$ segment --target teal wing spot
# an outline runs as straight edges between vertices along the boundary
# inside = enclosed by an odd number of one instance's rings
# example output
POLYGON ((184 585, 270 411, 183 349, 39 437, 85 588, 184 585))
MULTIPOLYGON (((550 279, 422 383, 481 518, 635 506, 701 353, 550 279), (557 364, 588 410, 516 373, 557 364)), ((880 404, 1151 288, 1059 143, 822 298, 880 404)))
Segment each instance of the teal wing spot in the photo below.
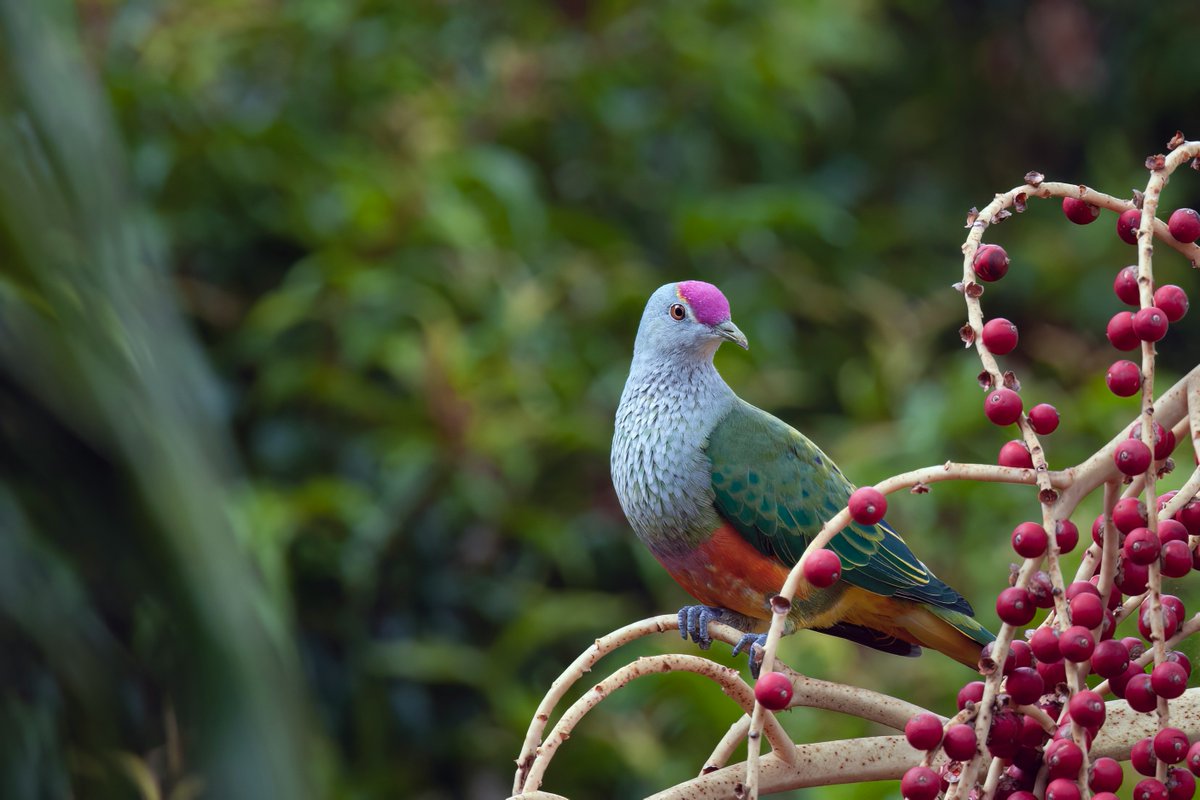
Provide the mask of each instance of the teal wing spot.
MULTIPOLYGON (((778 419, 746 403, 739 403, 714 429, 705 448, 710 461, 715 510, 757 549, 791 567, 823 523, 846 505, 853 488, 837 467, 808 439, 778 419)), ((843 561, 843 580, 871 592, 925 602, 954 613, 973 614, 964 598, 930 572, 886 521, 872 527, 852 523, 831 541, 829 546, 843 561)))

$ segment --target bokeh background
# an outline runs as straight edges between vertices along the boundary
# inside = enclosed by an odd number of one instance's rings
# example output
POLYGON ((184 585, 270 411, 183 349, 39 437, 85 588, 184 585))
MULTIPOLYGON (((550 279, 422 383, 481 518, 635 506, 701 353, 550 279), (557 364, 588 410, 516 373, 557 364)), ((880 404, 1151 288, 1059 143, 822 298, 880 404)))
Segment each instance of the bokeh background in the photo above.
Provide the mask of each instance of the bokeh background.
MULTIPOLYGON (((627 530, 607 476, 611 425, 643 300, 663 282, 696 277, 722 285, 752 350, 718 354, 719 368, 743 396, 808 432, 859 484, 948 459, 990 461, 1008 436, 983 420, 976 361, 957 341, 965 310, 956 292, 965 213, 1035 170, 1126 196, 1146 182, 1142 162, 1179 128, 1200 136, 1200 4, 1064 0, 989 3, 862 0, 581 0, 488 2, 353 0, 0 0, 0 796, 7 798, 490 798, 507 796, 524 728, 549 683, 597 635, 687 601, 627 530)), ((1052 466, 1077 462, 1134 415, 1136 403, 1106 393, 1104 323, 1117 309, 1110 278, 1134 253, 1114 236, 1112 215, 1081 229, 1041 202, 987 235, 1013 255, 1009 277, 988 289, 984 309, 1018 323, 1022 345, 1004 364, 1020 374, 1028 401, 1056 404, 1065 422, 1047 442, 1052 466)), ((592 712, 551 766, 546 788, 573 797, 639 797, 692 776, 738 713, 719 691, 693 675, 643 678, 592 712)), ((996 626, 992 600, 1008 576, 1010 527, 1038 511, 1028 488, 940 485, 925 497, 896 496, 891 517, 918 553, 996 626)), ((946 713, 969 671, 937 655, 901 660, 811 633, 784 641, 782 658, 812 675, 875 688, 946 713)), ((792 712, 785 725, 800 742, 880 732, 862 722, 819 712, 792 712)), ((1161 387, 1200 359, 1195 311, 1162 343, 1161 387)), ((796 793, 796 797, 898 797, 894 782, 796 793)), ((1172 181, 1163 208, 1200 203, 1200 182, 1189 172, 1172 181)), ((1199 281, 1183 260, 1164 250, 1157 270, 1195 295, 1199 281)), ((693 647, 667 635, 600 663, 606 671, 639 654, 693 647)), ((1075 515, 1086 534, 1099 499, 1075 515)))

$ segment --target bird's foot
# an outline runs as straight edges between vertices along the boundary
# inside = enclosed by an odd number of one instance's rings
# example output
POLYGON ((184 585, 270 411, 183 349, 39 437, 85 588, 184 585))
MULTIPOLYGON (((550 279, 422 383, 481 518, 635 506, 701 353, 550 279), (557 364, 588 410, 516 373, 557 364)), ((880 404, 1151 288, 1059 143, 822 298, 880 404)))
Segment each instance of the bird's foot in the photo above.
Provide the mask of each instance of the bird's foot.
POLYGON ((709 623, 722 617, 724 609, 702 605, 695 605, 682 607, 678 613, 678 625, 681 638, 686 639, 690 637, 699 645, 701 650, 706 650, 711 647, 712 639, 708 629, 709 623))
POLYGON ((745 650, 748 657, 751 674, 753 678, 758 679, 765 651, 765 647, 767 639, 767 634, 745 633, 733 649, 734 656, 745 650))

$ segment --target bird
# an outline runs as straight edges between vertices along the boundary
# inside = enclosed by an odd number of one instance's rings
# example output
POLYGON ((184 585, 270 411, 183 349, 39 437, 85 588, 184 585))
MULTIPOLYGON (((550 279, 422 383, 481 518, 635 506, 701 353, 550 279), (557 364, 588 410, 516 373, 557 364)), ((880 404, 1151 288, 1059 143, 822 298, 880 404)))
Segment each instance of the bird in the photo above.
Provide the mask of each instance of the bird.
MULTIPOLYGON (((728 342, 748 350, 748 339, 732 320, 729 302, 718 287, 703 281, 689 280, 662 285, 649 297, 637 331, 630 370, 616 412, 610 469, 618 500, 634 532, 677 583, 701 604, 685 606, 678 611, 679 634, 706 650, 712 645, 708 624, 717 619, 744 633, 733 653, 746 652, 756 677, 771 617, 770 598, 779 592, 791 568, 828 519, 846 506, 854 487, 834 462, 808 438, 783 421, 738 397, 717 371, 712 358, 721 344, 728 342)), ((888 653, 913 657, 930 647, 969 667, 977 668, 982 648, 995 637, 976 620, 969 601, 931 572, 885 519, 874 525, 852 522, 826 545, 841 558, 841 578, 825 589, 802 581, 790 608, 783 634, 809 628, 888 653)))

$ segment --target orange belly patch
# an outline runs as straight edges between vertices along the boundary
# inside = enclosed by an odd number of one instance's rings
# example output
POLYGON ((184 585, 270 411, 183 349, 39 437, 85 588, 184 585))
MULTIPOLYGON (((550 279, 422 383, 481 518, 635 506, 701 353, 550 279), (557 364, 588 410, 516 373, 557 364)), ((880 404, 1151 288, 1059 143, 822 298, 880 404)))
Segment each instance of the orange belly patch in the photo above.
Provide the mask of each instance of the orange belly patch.
POLYGON ((782 564, 757 550, 727 523, 718 528, 710 538, 689 554, 678 556, 656 556, 667 571, 688 593, 706 605, 726 608, 752 618, 768 620, 771 615, 767 600, 779 592, 789 572, 782 564))

